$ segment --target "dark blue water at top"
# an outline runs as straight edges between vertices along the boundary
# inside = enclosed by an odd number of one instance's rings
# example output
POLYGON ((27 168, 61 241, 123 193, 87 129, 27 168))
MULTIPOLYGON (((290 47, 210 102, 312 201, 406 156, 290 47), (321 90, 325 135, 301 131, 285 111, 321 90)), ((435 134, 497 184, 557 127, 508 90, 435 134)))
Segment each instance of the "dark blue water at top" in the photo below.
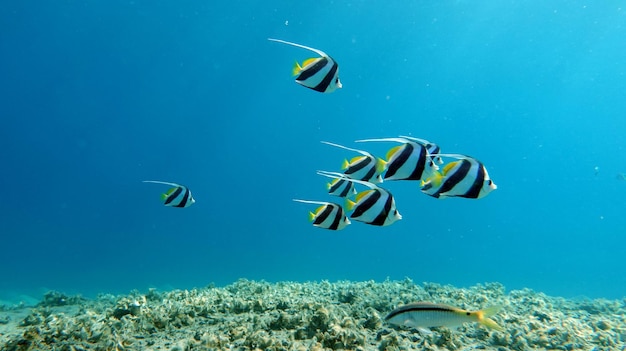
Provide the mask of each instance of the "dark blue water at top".
POLYGON ((132 289, 201 287, 213 282, 221 286, 241 278, 270 280, 377 280, 405 278, 464 286, 499 280, 509 289, 528 287, 554 295, 618 298, 625 295, 626 182, 616 176, 625 170, 626 13, 620 2, 558 1, 554 2, 498 1, 401 1, 239 2, 67 1, 36 4, 9 2, 0 5, 0 156, 2 188, 0 231, 0 299, 9 300, 55 288, 70 293, 126 292, 132 289), (324 180, 314 170, 336 170, 350 153, 319 143, 320 139, 368 149, 381 157, 393 144, 353 144, 355 139, 398 136, 408 134, 438 142, 444 152, 469 154, 483 161, 499 189, 482 200, 449 199, 437 200, 421 194, 417 183, 391 182, 384 184, 395 196, 404 219, 385 229, 354 223, 339 233, 311 227, 306 214, 315 207, 292 202, 292 198, 328 201, 324 180), (339 61, 343 90, 322 95, 297 85, 290 74, 293 63, 311 57, 308 51, 267 41, 270 36, 322 49, 339 61), (158 197, 167 187, 140 182, 149 179, 179 182, 190 187, 198 203, 186 209, 165 208, 158 197))

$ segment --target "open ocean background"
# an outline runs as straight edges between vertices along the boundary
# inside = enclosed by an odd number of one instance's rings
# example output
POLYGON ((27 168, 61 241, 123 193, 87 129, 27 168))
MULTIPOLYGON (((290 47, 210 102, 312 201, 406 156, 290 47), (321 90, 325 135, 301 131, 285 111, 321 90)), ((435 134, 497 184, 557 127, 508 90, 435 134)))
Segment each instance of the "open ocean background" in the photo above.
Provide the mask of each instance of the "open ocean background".
POLYGON ((271 1, 62 1, 46 2, 10 1, 0 4, 0 176, 3 184, 0 205, 0 301, 19 301, 52 289, 91 296, 100 293, 126 293, 131 290, 186 288, 228 284, 241 278, 274 281, 410 279, 462 286, 498 281, 508 289, 528 287, 555 296, 620 298, 626 295, 626 182, 617 175, 626 171, 626 10, 622 1, 339 1, 293 2, 271 1), (455 199, 437 200, 420 193, 417 183, 388 182, 404 219, 386 228, 372 227, 355 222, 340 233, 313 228, 306 218, 311 206, 292 202, 292 198, 328 201, 324 180, 314 170, 338 170, 344 158, 355 155, 320 143, 321 139, 367 150, 381 156, 395 143, 353 144, 353 140, 409 134, 439 143, 443 152, 469 154, 483 161, 499 189, 480 200, 455 199), (329 95, 297 86, 290 74, 293 63, 312 56, 305 50, 267 41, 270 36, 322 49, 338 61, 344 88, 329 95), (159 197, 168 187, 140 182, 151 178, 188 185, 198 203, 185 209, 163 207, 159 197))

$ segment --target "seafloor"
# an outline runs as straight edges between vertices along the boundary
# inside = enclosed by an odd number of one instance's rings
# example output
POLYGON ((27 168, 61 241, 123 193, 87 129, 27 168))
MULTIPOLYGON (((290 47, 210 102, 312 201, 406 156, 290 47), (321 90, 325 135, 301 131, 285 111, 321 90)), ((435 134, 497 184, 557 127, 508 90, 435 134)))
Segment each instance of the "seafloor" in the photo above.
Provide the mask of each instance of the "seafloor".
POLYGON ((36 307, 0 306, 0 350, 262 350, 572 350, 626 350, 626 301, 592 300, 571 300, 546 296, 528 289, 506 292, 501 284, 493 283, 464 289, 429 283, 417 285, 408 279, 403 281, 369 282, 270 283, 242 280, 223 288, 211 287, 200 289, 166 292, 151 290, 146 293, 134 292, 125 296, 101 295, 95 301, 50 291, 36 307), (457 329, 434 328, 432 334, 421 335, 416 330, 391 326, 384 322, 384 316, 396 306, 415 301, 427 301, 447 304, 471 310, 502 304, 503 309, 493 318, 504 328, 505 332, 490 330, 475 323, 468 323, 457 329))

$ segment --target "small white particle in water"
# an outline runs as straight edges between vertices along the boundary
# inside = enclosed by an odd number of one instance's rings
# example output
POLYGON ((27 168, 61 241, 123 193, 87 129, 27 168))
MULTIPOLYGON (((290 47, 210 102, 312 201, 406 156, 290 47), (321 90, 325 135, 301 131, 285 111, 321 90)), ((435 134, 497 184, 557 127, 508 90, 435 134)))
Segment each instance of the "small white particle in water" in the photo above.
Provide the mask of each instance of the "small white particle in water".
POLYGON ((605 217, 601 215, 600 218, 600 220, 603 220, 604 218, 605 217))
POLYGON ((289 21, 287 19, 285 22, 285 26, 288 26, 289 25, 289 21))

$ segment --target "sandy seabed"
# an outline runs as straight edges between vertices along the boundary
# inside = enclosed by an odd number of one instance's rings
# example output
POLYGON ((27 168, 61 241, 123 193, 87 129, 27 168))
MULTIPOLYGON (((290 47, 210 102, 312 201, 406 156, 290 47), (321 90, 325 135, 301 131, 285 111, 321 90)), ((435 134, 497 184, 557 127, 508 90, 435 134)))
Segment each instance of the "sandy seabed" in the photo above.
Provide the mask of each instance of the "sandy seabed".
POLYGON ((228 286, 166 292, 151 290, 145 293, 135 292, 123 296, 101 295, 95 301, 50 291, 36 307, 0 306, 0 351, 25 350, 273 350, 538 350, 626 350, 626 309, 624 300, 570 300, 550 296, 527 289, 506 292, 502 284, 490 283, 465 289, 430 283, 416 284, 407 278, 403 281, 367 282, 316 282, 304 283, 286 282, 272 283, 241 280, 228 286), (476 323, 468 323, 456 329, 433 328, 433 333, 423 335, 414 329, 392 326, 384 321, 385 315, 397 306, 416 301, 430 301, 472 310, 500 304, 504 308, 492 318, 504 328, 503 332, 488 329, 476 323))

